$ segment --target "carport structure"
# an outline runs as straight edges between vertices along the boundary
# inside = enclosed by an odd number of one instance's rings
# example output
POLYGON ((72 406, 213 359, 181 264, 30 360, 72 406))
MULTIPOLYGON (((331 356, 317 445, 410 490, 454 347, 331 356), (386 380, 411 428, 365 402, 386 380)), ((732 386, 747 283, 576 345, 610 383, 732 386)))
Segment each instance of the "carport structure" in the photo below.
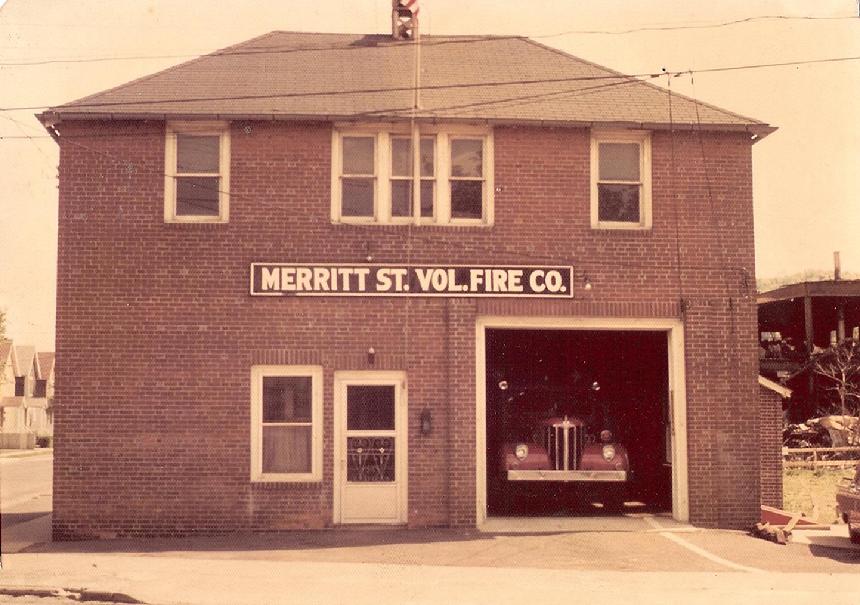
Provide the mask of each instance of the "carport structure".
POLYGON ((804 345, 805 352, 812 353, 814 345, 822 349, 831 343, 831 333, 835 332, 837 340, 850 336, 852 328, 860 325, 860 280, 825 280, 827 281, 805 282, 786 285, 757 295, 759 332, 781 332, 783 338, 791 338, 804 345))

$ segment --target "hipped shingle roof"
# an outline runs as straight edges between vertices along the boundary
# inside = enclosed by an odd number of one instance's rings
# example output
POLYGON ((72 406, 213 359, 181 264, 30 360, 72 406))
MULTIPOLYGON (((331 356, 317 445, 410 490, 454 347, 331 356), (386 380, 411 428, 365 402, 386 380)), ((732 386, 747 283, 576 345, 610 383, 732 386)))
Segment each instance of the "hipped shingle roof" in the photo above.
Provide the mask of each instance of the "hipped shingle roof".
POLYGON ((279 30, 117 87, 46 111, 40 116, 45 124, 62 119, 194 118, 313 119, 329 120, 418 118, 424 120, 478 120, 496 122, 584 125, 605 124, 636 126, 743 130, 762 135, 774 130, 765 123, 675 94, 670 95, 660 88, 521 37, 455 36, 424 36, 419 44, 395 41, 388 35, 326 34, 285 32, 279 30), (414 110, 414 66, 420 45, 419 109, 414 110))

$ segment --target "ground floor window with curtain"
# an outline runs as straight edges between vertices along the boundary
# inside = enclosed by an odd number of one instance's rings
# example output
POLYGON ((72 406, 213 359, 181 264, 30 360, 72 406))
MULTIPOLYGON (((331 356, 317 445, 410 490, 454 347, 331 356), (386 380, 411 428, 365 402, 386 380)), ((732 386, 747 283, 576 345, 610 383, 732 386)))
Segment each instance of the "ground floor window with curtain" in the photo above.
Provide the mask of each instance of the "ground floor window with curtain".
POLYGON ((253 366, 251 374, 251 425, 251 480, 256 481, 321 481, 322 435, 322 369, 317 366, 253 366))

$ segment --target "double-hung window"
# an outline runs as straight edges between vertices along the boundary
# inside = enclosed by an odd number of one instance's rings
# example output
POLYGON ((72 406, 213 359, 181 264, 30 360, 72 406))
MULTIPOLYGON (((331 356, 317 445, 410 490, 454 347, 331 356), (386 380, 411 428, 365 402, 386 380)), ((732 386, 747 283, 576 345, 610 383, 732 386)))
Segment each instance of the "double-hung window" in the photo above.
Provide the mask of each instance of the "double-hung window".
POLYGON ((165 199, 164 214, 165 222, 227 222, 229 213, 229 169, 230 165, 229 138, 229 125, 225 123, 203 122, 187 122, 183 123, 169 123, 167 127, 165 151, 165 199))
MULTIPOLYGON (((414 183, 413 168, 412 139, 407 136, 390 136, 391 146, 391 216, 393 221, 404 218, 409 219, 414 217, 413 187, 414 183)), ((420 138, 420 216, 424 219, 434 219, 435 181, 435 137, 425 137, 420 138)))
POLYGON ((484 128, 459 127, 448 129, 435 125, 421 127, 417 159, 413 151, 413 138, 408 129, 388 128, 372 126, 336 128, 333 136, 332 175, 332 221, 347 223, 386 224, 491 225, 493 219, 492 152, 492 132, 484 128), (417 199, 413 192, 417 184, 419 188, 417 199), (416 161, 420 175, 415 179, 416 161))
POLYGON ((593 132, 591 147, 591 224, 593 228, 646 229, 651 227, 651 150, 649 133, 640 131, 593 132))
POLYGON ((322 477, 322 368, 318 366, 253 366, 251 374, 251 401, 251 477, 253 481, 320 481, 322 477))
POLYGON ((483 216, 484 201, 485 197, 484 162, 484 140, 480 138, 472 138, 450 137, 450 201, 451 219, 456 220, 481 220, 483 216))

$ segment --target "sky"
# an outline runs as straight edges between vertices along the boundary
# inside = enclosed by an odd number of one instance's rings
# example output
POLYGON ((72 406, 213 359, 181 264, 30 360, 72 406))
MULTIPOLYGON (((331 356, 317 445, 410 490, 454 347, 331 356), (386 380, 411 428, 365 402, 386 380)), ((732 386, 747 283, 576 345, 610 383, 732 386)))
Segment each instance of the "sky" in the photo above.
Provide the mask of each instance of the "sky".
MULTIPOLYGON (((7 313, 7 336, 47 351, 54 349, 57 213, 57 148, 33 115, 42 109, 9 110, 18 107, 44 107, 64 103, 273 30, 364 33, 387 33, 390 29, 390 0, 355 0, 348 2, 293 0, 0 0, 0 308, 7 313)), ((525 35, 569 53, 627 73, 693 70, 860 56, 860 27, 857 0, 601 0, 420 0, 421 33, 525 35), (759 19, 715 27, 700 27, 766 16, 792 18, 759 19)), ((833 251, 840 250, 843 272, 860 272, 860 122, 857 118, 860 95, 860 60, 681 75, 672 81, 673 90, 780 127, 753 148, 757 276, 774 277, 832 267, 833 251)))

